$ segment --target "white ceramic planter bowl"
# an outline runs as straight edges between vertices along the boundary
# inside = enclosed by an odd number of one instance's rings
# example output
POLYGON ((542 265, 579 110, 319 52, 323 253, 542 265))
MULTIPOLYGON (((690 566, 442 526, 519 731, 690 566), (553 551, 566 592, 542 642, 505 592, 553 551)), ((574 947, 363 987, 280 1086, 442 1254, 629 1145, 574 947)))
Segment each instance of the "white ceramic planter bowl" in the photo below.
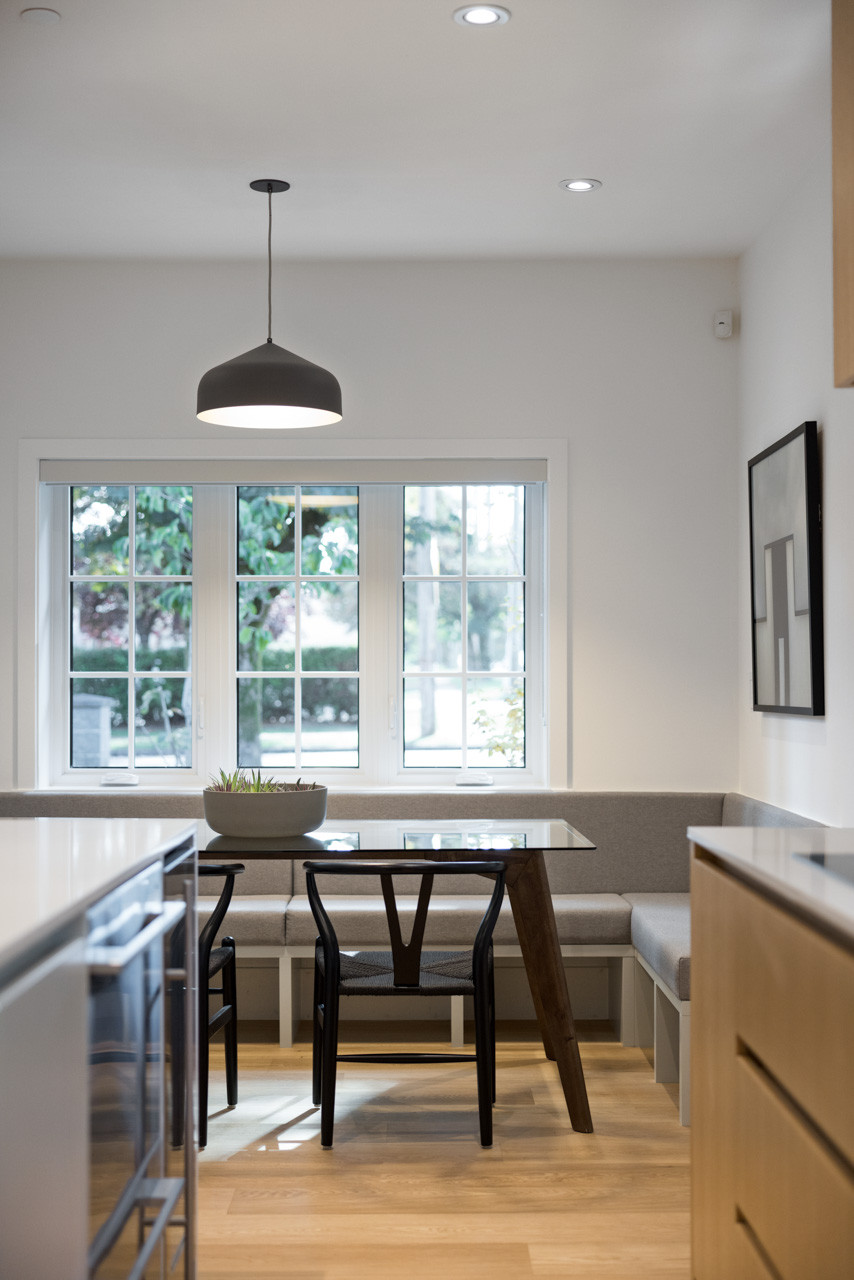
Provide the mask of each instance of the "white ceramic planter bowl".
POLYGON ((302 835, 321 826, 326 817, 327 789, 324 785, 312 789, 251 793, 204 790, 203 796, 205 820, 212 829, 223 835, 254 838, 302 835))

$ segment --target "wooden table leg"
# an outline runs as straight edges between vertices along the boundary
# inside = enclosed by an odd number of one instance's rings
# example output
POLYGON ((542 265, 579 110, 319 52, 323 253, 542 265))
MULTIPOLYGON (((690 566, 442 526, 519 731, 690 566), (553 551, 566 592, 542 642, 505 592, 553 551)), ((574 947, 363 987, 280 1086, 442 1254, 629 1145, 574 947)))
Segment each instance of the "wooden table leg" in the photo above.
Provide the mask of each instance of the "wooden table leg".
POLYGON ((593 1132, 593 1127, 559 941, 544 858, 541 851, 529 851, 528 856, 508 863, 507 886, 519 941, 547 1055, 556 1061, 573 1128, 580 1132, 593 1132))
POLYGON ((519 898, 516 891, 515 877, 519 874, 519 870, 513 871, 508 865, 506 884, 513 914, 515 927, 527 973, 530 991, 546 1056, 549 1060, 556 1061, 557 1055, 551 1039, 551 1024, 542 1003, 540 985, 536 979, 532 980, 531 971, 536 962, 533 958, 532 948, 535 944, 529 935, 528 918, 519 907, 519 898))

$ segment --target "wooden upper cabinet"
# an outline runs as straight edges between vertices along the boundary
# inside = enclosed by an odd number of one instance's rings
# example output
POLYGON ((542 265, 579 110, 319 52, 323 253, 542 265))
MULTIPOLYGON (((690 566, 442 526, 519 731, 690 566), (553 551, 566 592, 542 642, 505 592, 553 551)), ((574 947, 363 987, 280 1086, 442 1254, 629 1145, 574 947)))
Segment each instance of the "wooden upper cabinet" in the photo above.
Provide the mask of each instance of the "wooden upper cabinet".
POLYGON ((833 145, 833 262, 835 381, 837 387, 854 386, 854 0, 832 0, 832 123, 833 145))

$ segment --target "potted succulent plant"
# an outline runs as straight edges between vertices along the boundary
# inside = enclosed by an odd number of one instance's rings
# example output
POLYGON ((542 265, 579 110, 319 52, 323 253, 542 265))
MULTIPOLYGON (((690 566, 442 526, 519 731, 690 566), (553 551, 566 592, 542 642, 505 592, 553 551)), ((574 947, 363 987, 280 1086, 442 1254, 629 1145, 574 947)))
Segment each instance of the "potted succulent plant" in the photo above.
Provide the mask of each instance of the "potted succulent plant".
POLYGON ((205 821, 214 830, 227 836, 261 837, 295 836, 310 832, 323 824, 326 815, 327 787, 316 783, 288 782, 262 777, 260 772, 238 769, 232 773, 220 772, 203 791, 205 821))

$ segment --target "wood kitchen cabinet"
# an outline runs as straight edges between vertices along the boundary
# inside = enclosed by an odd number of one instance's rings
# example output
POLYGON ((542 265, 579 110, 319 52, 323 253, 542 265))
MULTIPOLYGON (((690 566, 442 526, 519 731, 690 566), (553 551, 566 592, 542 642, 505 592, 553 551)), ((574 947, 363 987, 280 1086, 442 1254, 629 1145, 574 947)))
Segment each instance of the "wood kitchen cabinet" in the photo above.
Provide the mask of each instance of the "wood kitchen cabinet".
MULTIPOLYGON (((798 832, 789 832, 761 873, 696 841, 692 844, 692 1058, 693 1062, 692 1143, 692 1263, 694 1280, 851 1280, 854 1272, 854 924, 849 934, 843 918, 833 919, 790 882, 775 886, 771 870, 797 864, 798 832)), ((849 887, 819 867, 803 865, 823 891, 821 907, 847 895, 849 887)))

